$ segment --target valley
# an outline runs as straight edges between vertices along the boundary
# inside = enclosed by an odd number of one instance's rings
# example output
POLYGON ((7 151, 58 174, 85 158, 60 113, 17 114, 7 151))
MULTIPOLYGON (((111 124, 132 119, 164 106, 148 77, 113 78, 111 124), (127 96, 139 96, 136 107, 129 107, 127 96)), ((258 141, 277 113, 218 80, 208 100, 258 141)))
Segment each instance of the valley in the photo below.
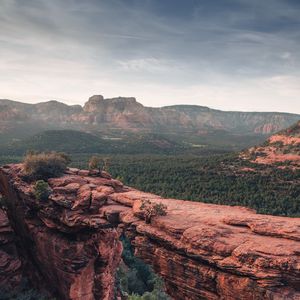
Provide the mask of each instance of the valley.
MULTIPOLYGON (((249 298, 254 293, 263 299, 265 294, 276 295, 297 294, 292 280, 287 289, 277 288, 277 279, 272 283, 274 287, 269 290, 256 284, 266 278, 245 267, 245 263, 241 264, 232 251, 232 262, 217 267, 221 272, 215 269, 215 262, 210 259, 202 265, 196 260, 181 255, 181 246, 194 249, 193 242, 185 242, 178 248, 178 232, 173 236, 167 232, 195 230, 194 234, 205 244, 212 231, 211 223, 214 219, 219 241, 228 230, 235 229, 230 242, 237 247, 235 235, 245 235, 242 240, 250 234, 254 244, 263 237, 271 241, 273 234, 279 234, 285 245, 295 243, 293 234, 287 236, 284 232, 289 229, 281 229, 282 219, 270 216, 284 216, 293 225, 287 225, 297 236, 297 230, 293 226, 300 214, 300 122, 290 124, 294 119, 294 115, 271 116, 273 125, 269 126, 264 118, 263 130, 245 128, 250 117, 252 126, 258 120, 250 113, 241 125, 221 129, 207 124, 199 130, 183 123, 171 131, 166 122, 159 130, 148 124, 134 127, 112 117, 115 113, 116 106, 121 120, 127 114, 126 109, 135 110, 136 100, 129 100, 129 107, 120 109, 123 99, 106 100, 92 97, 82 110, 78 105, 70 108, 60 104, 52 116, 43 114, 43 105, 38 106, 40 119, 36 119, 36 110, 31 116, 32 106, 18 104, 14 112, 20 117, 22 110, 26 112, 15 124, 9 124, 9 113, 0 135, 0 163, 3 167, 2 189, 5 197, 1 200, 3 219, 6 211, 14 214, 14 208, 5 203, 6 193, 11 201, 15 195, 7 189, 6 168, 11 169, 9 175, 16 179, 16 185, 22 177, 20 165, 4 165, 23 162, 26 153, 66 153, 71 161, 66 177, 70 176, 70 184, 64 183, 64 177, 53 179, 53 189, 62 194, 49 196, 56 204, 38 206, 31 211, 39 238, 35 242, 37 249, 37 263, 49 271, 52 284, 50 289, 43 287, 44 281, 32 284, 34 274, 48 275, 32 266, 29 272, 20 271, 20 261, 32 264, 26 257, 32 251, 28 248, 21 259, 15 251, 4 256, 12 262, 4 272, 11 273, 13 280, 29 280, 29 285, 19 286, 14 293, 5 293, 6 297, 18 297, 24 293, 35 299, 44 298, 43 293, 53 293, 67 299, 74 299, 88 293, 97 298, 112 297, 114 288, 125 299, 169 299, 169 295, 180 295, 180 299, 217 298, 221 295, 235 299, 228 289, 231 279, 241 286, 243 279, 236 272, 228 272, 227 268, 241 268, 249 285, 242 295, 249 298), (95 263, 93 269, 76 271, 79 281, 73 278, 71 274, 62 276, 60 267, 54 268, 45 263, 44 240, 45 234, 65 249, 72 247, 83 247, 81 242, 86 239, 102 244, 102 238, 110 241, 106 249, 108 256, 100 259, 108 259, 107 278, 100 277, 101 263, 95 263), (137 212, 131 213, 128 204, 135 212, 137 199, 141 198, 162 199, 167 205, 170 216, 165 225, 146 227, 136 220, 137 212), (95 215, 95 207, 80 209, 87 204, 85 186, 82 192, 75 194, 72 187, 82 183, 83 178, 89 182, 99 181, 101 193, 96 201, 101 207, 101 216, 95 215), (100 162, 99 166, 109 172, 114 179, 97 178, 92 171, 87 171, 92 155, 100 162), (91 290, 88 285, 83 287, 85 272, 96 275, 94 283, 96 290, 91 290), (191 274, 183 284, 174 277, 168 275, 175 270, 180 278, 182 270, 191 274), (258 229, 266 218, 280 229, 274 233, 266 224, 262 232, 258 229), (72 195, 76 204, 66 215, 60 217, 72 195), (187 229, 182 217, 185 213, 196 226, 187 229), (115 217, 125 223, 117 230, 113 229, 116 225, 115 217), (79 112, 84 115, 84 121, 71 119, 79 112), (172 267, 163 267, 167 258, 172 260, 172 267), (101 237, 91 234, 98 230, 100 225, 101 237), (215 275, 214 281, 206 275, 206 271, 215 275), (62 230, 64 238, 56 236, 57 231, 62 230), (111 191, 110 185, 115 191, 115 196, 109 195, 111 191), (75 233, 79 242, 72 242, 75 233), (110 257, 120 260, 113 264, 110 257), (207 282, 205 287, 199 288, 203 281, 207 282), (49 215, 48 209, 58 210, 49 215), (195 288, 191 278, 197 279, 195 288), (18 263, 17 268, 12 268, 12 263, 18 263), (101 118, 103 106, 107 109, 101 118), (125 225, 126 230, 120 235, 121 230, 125 225), (284 124, 292 125, 283 130, 284 124), (254 292, 249 288, 256 285, 254 292), (108 112, 112 104, 114 109, 108 112), (155 256, 158 250, 160 257, 155 256), (42 214, 34 212, 41 210, 42 214)), ((210 109, 185 106, 172 108, 166 107, 167 111, 178 109, 190 118, 194 110, 211 114, 210 109)), ((27 230, 27 235, 31 235, 31 218, 25 217, 24 229, 13 226, 17 234, 26 245, 28 236, 21 236, 22 230, 27 230)), ((214 245, 201 259, 212 253, 224 253, 214 245)), ((73 250, 67 253, 70 261, 75 253, 80 262, 82 253, 73 250)), ((21 246, 11 237, 8 244, 14 249, 21 246)), ((27 204, 32 203, 32 193, 25 192, 27 204)), ((97 256, 91 256, 87 246, 85 252, 92 263, 97 256)), ((249 262, 253 260, 250 248, 241 255, 249 255, 249 262)), ((52 248, 53 259, 62 255, 52 248)), ((50 102, 46 107, 51 109, 58 104, 50 102)), ((7 230, 7 221, 3 221, 3 230, 7 230)), ((293 250, 286 259, 294 259, 293 250)), ((205 247, 197 250, 202 255, 205 247)), ((19 217, 10 215, 10 220, 19 217)), ((283 268, 281 260, 278 265, 283 268)))
MULTIPOLYGON (((300 146, 299 142, 300 134, 300 122, 295 124, 272 135, 264 141, 266 135, 243 135, 245 143, 240 137, 229 134, 191 135, 179 133, 170 134, 165 132, 155 133, 119 131, 115 131, 105 135, 93 132, 91 133, 72 129, 46 130, 26 138, 0 144, 0 164, 22 161, 27 151, 55 151, 68 153, 72 159, 72 167, 87 168, 90 157, 95 154, 101 159, 106 159, 109 163, 109 171, 114 177, 119 178, 126 184, 144 191, 158 194, 162 196, 210 203, 247 206, 256 210, 260 213, 288 216, 300 216, 300 146)), ((88 112, 93 112, 99 103, 97 98, 89 101, 88 112)), ((136 103, 131 99, 131 105, 136 103)))
MULTIPOLYGON (((127 185, 166 197, 210 203, 247 206, 256 210, 260 213, 278 215, 300 217, 300 169, 280 168, 273 165, 262 165, 240 159, 237 154, 209 154, 203 155, 160 155, 139 154, 131 155, 109 154, 101 155, 97 154, 100 158, 108 160, 108 170, 115 178, 119 178, 127 185)), ((71 153, 71 166, 81 168, 87 168, 89 159, 94 153, 71 153)), ((11 156, 0 156, 1 164, 23 161, 23 156, 11 156)))

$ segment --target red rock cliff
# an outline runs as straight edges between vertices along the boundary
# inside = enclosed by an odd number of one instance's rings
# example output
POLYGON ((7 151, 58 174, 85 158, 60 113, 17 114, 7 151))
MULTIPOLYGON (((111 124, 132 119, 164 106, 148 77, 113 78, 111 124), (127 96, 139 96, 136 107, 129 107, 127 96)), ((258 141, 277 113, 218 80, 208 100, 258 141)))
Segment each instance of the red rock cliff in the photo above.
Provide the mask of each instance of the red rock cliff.
POLYGON ((0 181, 1 191, 7 199, 8 212, 9 218, 22 246, 18 249, 23 261, 25 271, 31 282, 59 299, 81 299, 85 300, 98 299, 109 300, 113 298, 115 272, 120 259, 122 248, 118 233, 115 228, 96 213, 98 208, 107 200, 107 193, 115 189, 123 189, 119 182, 102 178, 89 178, 82 176, 67 175, 58 179, 49 180, 52 190, 51 200, 45 203, 37 201, 32 193, 32 186, 22 181, 20 177, 21 165, 16 165, 2 168, 0 175, 0 181), (104 181, 107 186, 102 186, 104 181))
POLYGON ((16 233, 22 240, 24 246, 22 255, 26 260, 32 274, 48 284, 47 289, 62 299, 113 299, 114 275, 121 253, 121 246, 118 238, 121 231, 131 238, 136 254, 151 265, 165 280, 167 291, 174 299, 300 299, 300 219, 259 215, 250 209, 167 199, 125 187, 117 180, 110 179, 106 173, 99 175, 71 168, 63 177, 48 180, 53 192, 47 202, 37 202, 32 193, 32 187, 20 179, 22 165, 10 165, 2 168, 0 175, 1 192, 9 199, 9 216, 16 233), (165 203, 168 208, 168 216, 156 217, 147 225, 139 216, 139 209, 142 198, 165 203))
POLYGON ((21 267, 21 261, 17 252, 15 241, 15 237, 12 229, 9 223, 6 213, 3 209, 0 209, 0 291, 10 290, 16 286, 20 284, 22 276, 21 267))

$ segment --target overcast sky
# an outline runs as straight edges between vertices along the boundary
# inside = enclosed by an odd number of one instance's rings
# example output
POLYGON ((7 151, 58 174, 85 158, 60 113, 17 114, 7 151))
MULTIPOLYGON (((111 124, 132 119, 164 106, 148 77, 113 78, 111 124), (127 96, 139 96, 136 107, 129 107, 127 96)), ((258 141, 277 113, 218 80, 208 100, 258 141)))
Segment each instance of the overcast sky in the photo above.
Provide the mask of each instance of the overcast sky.
POLYGON ((106 97, 123 96, 134 96, 140 102, 148 106, 159 106, 175 104, 197 104, 226 110, 281 111, 300 113, 300 0, 77 0, 0 0, 0 97, 28 102, 38 102, 55 98, 70 104, 83 104, 92 94, 101 94, 106 97))

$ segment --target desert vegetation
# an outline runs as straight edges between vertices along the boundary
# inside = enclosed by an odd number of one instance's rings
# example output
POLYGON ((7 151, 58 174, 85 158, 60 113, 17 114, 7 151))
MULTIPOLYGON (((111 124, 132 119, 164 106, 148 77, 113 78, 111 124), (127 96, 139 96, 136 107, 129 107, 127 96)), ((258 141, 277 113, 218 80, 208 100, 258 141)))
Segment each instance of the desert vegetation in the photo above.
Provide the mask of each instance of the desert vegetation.
MULTIPOLYGON (((279 165, 259 165, 239 159, 234 153, 230 155, 216 155, 209 157, 187 156, 158 156, 153 155, 125 156, 114 156, 111 161, 110 172, 113 177, 117 177, 127 185, 134 187, 143 191, 154 193, 167 198, 173 198, 219 204, 247 206, 256 210, 260 213, 287 216, 300 216, 300 170, 285 168, 283 164, 279 165)), ((73 156, 73 165, 79 167, 85 167, 85 156, 73 156)))
POLYGON ((153 217, 158 216, 165 216, 167 213, 167 206, 162 203, 154 203, 147 199, 148 200, 142 200, 142 202, 140 208, 140 209, 147 224, 150 224, 153 217))
MULTIPOLYGON (((283 167, 289 162, 271 165, 260 165, 239 159, 237 154, 215 155, 210 156, 180 155, 173 156, 157 155, 118 155, 110 156, 111 160, 109 171, 112 176, 121 180, 125 184, 147 192, 151 192, 167 198, 173 198, 219 204, 248 206, 260 213, 287 216, 300 216, 300 170, 295 170, 283 167)), ((91 154, 73 154, 71 167, 87 168, 91 154)), ((11 156, 0 157, 0 163, 3 164, 23 161, 21 156, 11 156)))
POLYGON ((89 160, 88 166, 89 170, 98 169, 96 170, 102 171, 100 170, 107 171, 109 170, 109 166, 110 162, 109 158, 105 157, 103 158, 100 156, 93 155, 89 160))
POLYGON ((41 179, 45 180, 52 177, 57 177, 63 174, 67 166, 70 162, 70 158, 64 153, 52 152, 43 152, 39 153, 33 152, 28 152, 25 157, 23 162, 24 164, 23 172, 25 176, 30 179, 36 180, 41 179))
POLYGON ((49 196, 51 191, 49 186, 48 183, 43 180, 37 180, 34 186, 34 194, 37 200, 43 201, 47 200, 49 196))
POLYGON ((122 262, 119 267, 116 276, 116 286, 119 291, 121 291, 122 297, 129 300, 168 300, 170 299, 164 291, 164 285, 162 280, 159 276, 155 274, 153 270, 150 266, 146 264, 140 259, 134 256, 132 247, 129 240, 122 235, 121 240, 123 244, 122 262))

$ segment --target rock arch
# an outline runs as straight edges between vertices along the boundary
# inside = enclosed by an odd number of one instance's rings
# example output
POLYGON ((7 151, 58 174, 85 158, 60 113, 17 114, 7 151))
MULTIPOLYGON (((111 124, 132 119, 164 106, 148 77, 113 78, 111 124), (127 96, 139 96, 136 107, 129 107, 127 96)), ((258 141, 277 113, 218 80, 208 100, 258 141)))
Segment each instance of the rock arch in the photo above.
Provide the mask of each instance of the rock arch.
POLYGON ((48 201, 37 201, 32 193, 32 186, 21 179, 22 165, 8 165, 0 168, 0 190, 8 200, 8 216, 19 240, 18 247, 27 271, 36 284, 59 296, 60 299, 113 299, 115 272, 121 256, 122 248, 119 237, 122 232, 131 239, 136 255, 152 265, 155 271, 164 278, 168 294, 173 298, 183 300, 212 299, 298 299, 300 295, 300 264, 299 260, 300 238, 300 219, 259 215, 247 208, 216 205, 162 198, 127 187, 107 174, 69 168, 61 178, 48 179, 52 192, 48 201), (154 218, 151 224, 146 224, 139 216, 139 206, 142 199, 162 202, 168 206, 168 216, 154 218))

